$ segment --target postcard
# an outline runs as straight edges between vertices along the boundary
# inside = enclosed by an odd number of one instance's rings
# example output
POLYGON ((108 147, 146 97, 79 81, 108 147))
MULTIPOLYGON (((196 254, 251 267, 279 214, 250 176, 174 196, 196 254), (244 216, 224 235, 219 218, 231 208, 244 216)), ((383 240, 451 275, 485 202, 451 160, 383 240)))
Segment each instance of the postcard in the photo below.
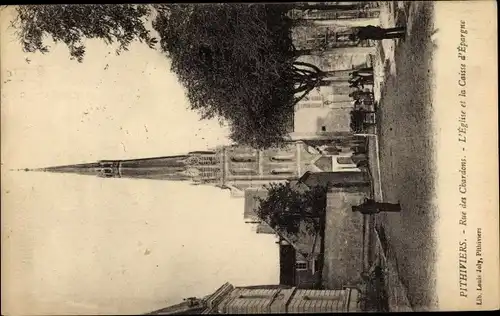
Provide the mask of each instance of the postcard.
POLYGON ((211 314, 454 311, 498 310, 500 304, 499 243, 497 53, 496 2, 490 1, 284 2, 280 3, 32 5, 2 6, 0 12, 2 315, 211 314))

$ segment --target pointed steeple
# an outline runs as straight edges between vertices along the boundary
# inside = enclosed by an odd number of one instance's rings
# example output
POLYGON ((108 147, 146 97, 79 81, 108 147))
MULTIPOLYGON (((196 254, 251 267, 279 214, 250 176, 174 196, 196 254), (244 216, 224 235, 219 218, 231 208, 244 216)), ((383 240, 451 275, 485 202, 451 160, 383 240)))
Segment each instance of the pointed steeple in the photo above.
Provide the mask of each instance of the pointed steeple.
POLYGON ((47 167, 43 168, 29 169, 30 168, 21 169, 19 170, 30 171, 42 172, 63 173, 72 173, 86 175, 90 175, 99 176, 99 163, 84 163, 82 164, 67 165, 59 166, 47 167))
POLYGON ((213 151, 204 151, 202 152, 192 152, 185 155, 168 156, 125 160, 103 160, 93 163, 86 163, 48 167, 35 169, 23 169, 26 171, 36 171, 58 173, 68 173, 84 175, 90 175, 108 178, 133 178, 190 181, 206 183, 206 182, 215 183, 220 181, 222 174, 222 161, 219 157, 217 152, 213 151))

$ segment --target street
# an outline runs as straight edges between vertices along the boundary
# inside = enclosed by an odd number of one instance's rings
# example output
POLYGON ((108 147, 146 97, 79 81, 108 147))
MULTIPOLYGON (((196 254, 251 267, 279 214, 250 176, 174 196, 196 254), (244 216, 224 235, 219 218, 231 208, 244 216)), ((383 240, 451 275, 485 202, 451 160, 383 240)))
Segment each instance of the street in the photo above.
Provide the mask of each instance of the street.
POLYGON ((434 233, 434 226, 436 215, 434 181, 436 170, 434 158, 434 136, 432 99, 433 83, 433 71, 431 66, 434 47, 431 38, 433 31, 433 2, 413 2, 408 5, 390 4, 395 25, 407 25, 408 32, 405 40, 386 40, 380 46, 379 72, 383 71, 383 81, 380 85, 379 100, 377 129, 378 149, 371 150, 371 164, 375 164, 379 170, 374 171, 375 199, 390 202, 400 202, 402 206, 402 213, 377 215, 377 223, 381 237, 394 255, 395 268, 407 293, 409 302, 414 310, 432 310, 436 308, 436 303, 433 263, 436 259, 434 233))

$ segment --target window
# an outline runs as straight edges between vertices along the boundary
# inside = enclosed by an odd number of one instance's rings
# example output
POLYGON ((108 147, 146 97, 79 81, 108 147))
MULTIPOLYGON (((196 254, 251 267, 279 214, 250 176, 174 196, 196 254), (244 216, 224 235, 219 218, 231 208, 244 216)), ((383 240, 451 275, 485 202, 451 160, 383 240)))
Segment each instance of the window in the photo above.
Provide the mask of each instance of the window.
POLYGON ((293 154, 291 155, 278 155, 270 157, 270 160, 273 161, 292 161, 295 156, 293 154))
POLYGON ((307 262, 301 261, 297 261, 299 262, 296 262, 295 266, 296 270, 307 270, 307 262))
POLYGON ((321 129, 321 131, 326 131, 326 126, 322 126, 321 129))
POLYGON ((231 157, 231 161, 236 162, 252 162, 256 161, 256 159, 254 155, 250 154, 238 154, 231 157))
POLYGON ((351 157, 341 156, 342 157, 337 157, 337 163, 340 164, 353 164, 353 161, 351 157))
POLYGON ((314 270, 313 272, 315 273, 320 271, 320 267, 318 259, 314 259, 313 266, 314 264, 314 270))
POLYGON ((292 170, 288 169, 281 168, 283 169, 275 169, 271 170, 271 174, 291 174, 293 173, 292 170))
POLYGON ((235 168, 230 170, 232 174, 247 175, 257 174, 256 173, 256 171, 254 169, 248 168, 235 168))

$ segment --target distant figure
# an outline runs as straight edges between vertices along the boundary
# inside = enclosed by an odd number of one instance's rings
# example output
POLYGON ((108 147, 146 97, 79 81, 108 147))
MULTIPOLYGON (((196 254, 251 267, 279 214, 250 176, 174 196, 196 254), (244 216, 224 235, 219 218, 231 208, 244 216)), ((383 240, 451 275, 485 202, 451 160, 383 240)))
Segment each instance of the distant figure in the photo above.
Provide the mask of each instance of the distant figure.
POLYGON ((364 110, 363 106, 364 104, 363 102, 359 100, 355 100, 353 103, 353 109, 356 110, 364 110))
POLYGON ((361 91, 362 90, 358 90, 350 93, 349 96, 350 97, 357 101, 362 101, 366 104, 367 102, 371 102, 373 97, 371 92, 361 91))
POLYGON ((357 28, 357 32, 351 35, 351 40, 368 40, 366 39, 374 40, 378 40, 400 38, 404 38, 406 33, 406 27, 382 28, 377 26, 369 25, 367 26, 357 28))
POLYGON ((359 77, 355 77, 357 78, 352 78, 348 80, 349 85, 349 89, 350 88, 364 89, 364 85, 362 79, 359 77))
POLYGON ((359 212, 365 215, 369 215, 376 214, 382 212, 401 212, 401 207, 399 203, 376 202, 375 200, 371 199, 365 199, 364 203, 360 205, 356 206, 352 206, 352 212, 359 212))

